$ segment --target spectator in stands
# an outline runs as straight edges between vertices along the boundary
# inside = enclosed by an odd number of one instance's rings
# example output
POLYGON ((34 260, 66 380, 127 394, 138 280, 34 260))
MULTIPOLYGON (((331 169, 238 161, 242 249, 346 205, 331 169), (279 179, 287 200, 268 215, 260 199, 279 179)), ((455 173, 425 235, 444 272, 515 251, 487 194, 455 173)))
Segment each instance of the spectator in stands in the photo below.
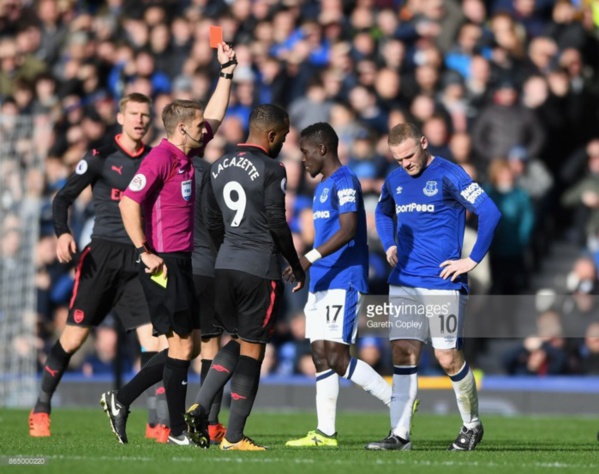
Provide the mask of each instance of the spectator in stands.
POLYGON ((513 295, 523 293, 528 286, 529 269, 526 260, 527 253, 530 249, 531 237, 535 222, 534 210, 529 194, 516 184, 514 175, 508 163, 501 159, 496 159, 491 162, 489 169, 489 185, 487 192, 502 213, 502 218, 497 227, 490 252, 493 286, 491 290, 493 294, 513 295))

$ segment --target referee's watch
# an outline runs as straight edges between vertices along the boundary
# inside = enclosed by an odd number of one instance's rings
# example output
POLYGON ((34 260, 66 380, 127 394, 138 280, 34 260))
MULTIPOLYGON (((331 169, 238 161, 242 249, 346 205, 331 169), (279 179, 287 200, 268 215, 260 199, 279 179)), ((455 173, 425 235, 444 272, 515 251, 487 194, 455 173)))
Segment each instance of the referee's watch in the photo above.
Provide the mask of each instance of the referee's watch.
POLYGON ((141 259, 141 255, 145 253, 151 253, 151 252, 146 241, 144 241, 140 247, 136 248, 136 252, 141 259))

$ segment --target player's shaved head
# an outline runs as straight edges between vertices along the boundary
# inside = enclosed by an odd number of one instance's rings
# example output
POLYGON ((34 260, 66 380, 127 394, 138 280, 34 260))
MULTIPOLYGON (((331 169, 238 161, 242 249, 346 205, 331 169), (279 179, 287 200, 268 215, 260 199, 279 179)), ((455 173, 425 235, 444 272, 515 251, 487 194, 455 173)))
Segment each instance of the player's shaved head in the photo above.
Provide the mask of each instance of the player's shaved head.
POLYGON ((251 112, 249 118, 249 122, 250 134, 270 131, 275 130, 287 124, 289 120, 288 113, 282 108, 272 104, 263 104, 254 108, 251 112))
POLYGON ((325 145, 327 149, 334 153, 337 151, 339 140, 337 134, 331 125, 323 122, 319 122, 311 125, 302 130, 300 134, 300 140, 304 140, 315 146, 325 145))
POLYGON ((420 129, 415 125, 411 123, 403 123, 395 126, 390 130, 388 138, 388 142, 389 146, 393 146, 398 145, 402 143, 406 140, 412 138, 416 142, 420 141, 423 135, 420 129))

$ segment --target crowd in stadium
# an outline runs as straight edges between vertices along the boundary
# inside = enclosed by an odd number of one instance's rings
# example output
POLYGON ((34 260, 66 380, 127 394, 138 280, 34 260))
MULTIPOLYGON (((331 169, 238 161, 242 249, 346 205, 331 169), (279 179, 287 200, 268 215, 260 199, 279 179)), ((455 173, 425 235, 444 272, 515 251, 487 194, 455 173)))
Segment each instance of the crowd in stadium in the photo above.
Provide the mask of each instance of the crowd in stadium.
MULTIPOLYGON (((599 293, 596 264, 599 250, 599 10, 584 0, 234 0, 145 0, 5 0, 0 6, 0 143, 14 143, 13 149, 3 148, 0 178, 13 197, 32 195, 42 199, 41 234, 37 249, 39 356, 41 362, 64 325, 73 286, 73 267, 57 262, 50 201, 87 150, 112 140, 117 129, 116 107, 122 95, 137 91, 153 98, 153 122, 145 142, 155 146, 165 134, 160 119, 161 109, 175 98, 208 99, 220 66, 208 40, 209 25, 222 25, 225 40, 235 45, 238 62, 228 113, 215 139, 208 145, 204 159, 212 162, 246 138, 250 110, 259 103, 279 104, 289 112, 292 128, 279 158, 287 169, 287 214, 299 254, 313 247, 312 194, 316 182, 303 171, 297 133, 312 122, 329 122, 340 137, 340 158, 360 177, 369 222, 370 294, 385 295, 389 268, 374 225, 374 211, 385 177, 396 166, 387 149, 387 132, 393 125, 407 121, 416 123, 428 139, 430 152, 460 164, 487 190, 503 214, 486 265, 479 266, 471 284, 475 294, 513 295, 531 293, 531 274, 540 270, 555 238, 580 247, 580 259, 572 262, 571 297, 558 307, 547 308, 541 315, 543 332, 503 355, 505 372, 523 374, 560 374, 597 372, 599 324, 595 294, 599 293), (29 114, 39 123, 53 123, 52 133, 37 147, 45 156, 43 173, 33 169, 21 182, 13 176, 24 163, 10 118, 29 114), (575 320, 577 338, 564 338, 564 326, 575 320)), ((293 294, 287 289, 284 312, 262 368, 265 374, 315 374, 308 341, 303 338, 306 290, 293 294)), ((71 362, 72 369, 88 374, 112 373, 118 333, 110 318, 71 362)), ((80 249, 88 242, 94 214, 89 193, 82 194, 73 207, 71 225, 80 249)), ((391 368, 385 339, 366 337, 357 346, 361 358, 383 373, 391 368)), ((3 195, 2 259, 16 246, 18 218, 10 213, 11 200, 3 195)), ((127 369, 137 364, 137 349, 132 338, 126 350, 127 369)))

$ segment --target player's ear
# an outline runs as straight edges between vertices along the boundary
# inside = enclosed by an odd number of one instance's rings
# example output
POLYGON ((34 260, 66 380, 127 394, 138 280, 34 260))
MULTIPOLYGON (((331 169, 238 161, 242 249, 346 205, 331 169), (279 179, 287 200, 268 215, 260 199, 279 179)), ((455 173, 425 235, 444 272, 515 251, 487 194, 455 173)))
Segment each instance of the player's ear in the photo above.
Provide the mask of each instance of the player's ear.
POLYGON ((426 150, 428 146, 428 142, 426 138, 427 137, 422 136, 420 140, 421 146, 423 150, 426 150))
POLYGON ((277 135, 275 131, 269 131, 267 134, 268 140, 270 143, 274 143, 275 139, 276 139, 276 135, 277 135))
POLYGON ((124 117, 122 113, 120 112, 118 113, 117 114, 117 123, 122 126, 124 122, 124 117))
POLYGON ((319 153, 324 156, 327 152, 327 146, 323 144, 322 144, 320 145, 319 146, 319 153))

